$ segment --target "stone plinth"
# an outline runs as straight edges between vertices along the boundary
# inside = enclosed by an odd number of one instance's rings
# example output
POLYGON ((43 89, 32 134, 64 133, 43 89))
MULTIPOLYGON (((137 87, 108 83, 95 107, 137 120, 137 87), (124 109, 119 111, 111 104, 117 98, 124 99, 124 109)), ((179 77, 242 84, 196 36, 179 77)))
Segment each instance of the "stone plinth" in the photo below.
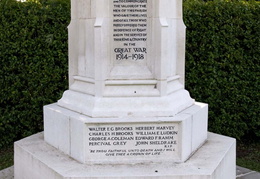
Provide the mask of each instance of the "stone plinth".
POLYGON ((201 103, 197 103, 173 117, 149 117, 95 118, 91 118, 73 111, 60 107, 56 104, 45 106, 44 123, 44 137, 45 141, 55 147, 79 161, 83 163, 134 163, 171 161, 172 162, 183 162, 204 143, 207 138, 207 119, 208 105, 201 103))

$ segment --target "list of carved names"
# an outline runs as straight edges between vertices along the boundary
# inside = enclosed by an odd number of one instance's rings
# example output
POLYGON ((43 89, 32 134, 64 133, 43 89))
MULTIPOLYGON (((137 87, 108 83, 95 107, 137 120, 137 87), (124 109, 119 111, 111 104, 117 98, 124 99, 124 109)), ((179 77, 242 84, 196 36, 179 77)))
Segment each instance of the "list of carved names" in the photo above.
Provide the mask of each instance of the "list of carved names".
POLYGON ((176 152, 177 148, 178 140, 178 125, 170 123, 168 124, 161 124, 133 125, 125 126, 127 125, 95 126, 88 126, 88 152, 93 155, 113 156, 138 156, 161 155, 166 155, 170 153, 176 152))
POLYGON ((113 58, 117 61, 123 61, 127 60, 136 61, 141 61, 146 59, 147 50, 146 46, 147 38, 147 0, 113 0, 112 8, 113 24, 112 22, 113 30, 113 45, 114 43, 113 50, 113 58))

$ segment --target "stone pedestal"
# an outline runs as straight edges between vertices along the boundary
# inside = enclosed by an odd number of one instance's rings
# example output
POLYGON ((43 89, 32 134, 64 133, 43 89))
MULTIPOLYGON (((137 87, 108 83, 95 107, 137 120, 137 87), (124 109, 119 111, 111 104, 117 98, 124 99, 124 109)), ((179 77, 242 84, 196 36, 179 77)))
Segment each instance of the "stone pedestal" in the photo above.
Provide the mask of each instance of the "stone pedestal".
POLYGON ((184 87, 185 73, 185 26, 182 19, 182 0, 71 0, 71 22, 69 26, 69 88, 58 102, 44 107, 44 134, 38 134, 15 143, 15 179, 29 179, 80 178, 85 179, 118 178, 131 179, 137 178, 212 179, 235 179, 235 140, 214 134, 207 135, 208 109, 207 104, 195 102, 184 87))
POLYGON ((197 103, 173 117, 135 117, 129 118, 125 117, 119 118, 91 118, 58 106, 57 104, 45 106, 44 123, 44 137, 45 141, 80 162, 85 164, 94 163, 125 164, 151 162, 164 162, 164 161, 180 163, 185 161, 204 143, 207 138, 207 117, 208 105, 201 103, 197 103))
POLYGON ((194 104, 194 100, 184 88, 184 82, 185 74, 184 70, 185 64, 185 26, 182 19, 182 0, 137 0, 133 1, 119 0, 72 0, 71 9, 71 22, 69 26, 69 89, 65 91, 62 98, 58 101, 58 105, 93 118, 137 117, 168 117, 174 116, 188 107, 194 104))

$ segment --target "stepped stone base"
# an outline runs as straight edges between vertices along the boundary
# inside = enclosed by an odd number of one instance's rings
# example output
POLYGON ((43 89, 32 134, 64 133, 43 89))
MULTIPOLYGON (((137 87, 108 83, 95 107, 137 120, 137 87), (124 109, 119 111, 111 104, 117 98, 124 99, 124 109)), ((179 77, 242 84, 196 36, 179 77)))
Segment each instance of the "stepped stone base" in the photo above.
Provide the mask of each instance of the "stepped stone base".
POLYGON ((21 140, 15 143, 15 160, 14 158, 15 167, 14 171, 15 179, 95 179, 173 179, 235 179, 236 175, 235 155, 236 143, 235 139, 228 137, 219 135, 212 133, 208 133, 208 138, 205 144, 192 156, 185 163, 177 163, 165 162, 161 163, 125 164, 111 165, 113 164, 82 164, 80 163, 46 143, 43 138, 43 133, 39 133, 21 140))
POLYGON ((169 117, 125 117, 103 118, 91 118, 80 113, 61 107, 55 103, 44 107, 44 140, 48 143, 81 163, 88 164, 88 163, 97 164, 125 164, 155 162, 171 162, 180 163, 186 161, 200 146, 204 144, 207 138, 208 106, 207 104, 195 102, 195 104, 179 113, 175 116, 169 117))

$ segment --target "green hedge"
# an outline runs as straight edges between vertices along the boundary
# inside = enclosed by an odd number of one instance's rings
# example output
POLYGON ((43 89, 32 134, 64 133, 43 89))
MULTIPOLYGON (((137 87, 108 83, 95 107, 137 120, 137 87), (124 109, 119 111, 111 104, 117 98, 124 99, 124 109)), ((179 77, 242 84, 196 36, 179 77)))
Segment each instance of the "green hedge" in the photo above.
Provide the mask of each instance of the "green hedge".
MULTIPOLYGON (((207 2, 186 0, 184 4, 184 20, 187 27, 186 60, 186 87, 197 101, 209 103, 209 127, 211 131, 235 137, 239 139, 258 139, 260 135, 259 124, 259 85, 259 66, 260 10, 259 3, 238 1, 234 2, 220 1, 207 2)), ((14 141, 39 131, 43 130, 42 109, 43 105, 56 102, 67 87, 67 51, 67 28, 70 18, 70 9, 69 0, 44 0, 23 3, 12 0, 0 0, 0 7, 0 106, 0 147, 9 144, 14 141)))
POLYGON ((11 143, 16 140, 27 136, 39 131, 43 130, 42 110, 43 105, 55 102, 59 99, 62 93, 67 87, 67 27, 69 23, 70 15, 69 0, 33 2, 27 2, 21 3, 14 0, 1 0, 0 5, 0 90, 0 147, 11 143))
POLYGON ((187 0, 184 4, 184 20, 187 27, 186 60, 186 87, 197 101, 205 102, 209 104, 209 130, 215 132, 235 137, 238 139, 257 140, 260 136, 260 121, 259 117, 260 103, 260 16, 260 6, 259 2, 249 1, 251 2, 239 1, 230 2, 226 1, 207 1, 209 2, 187 0))

